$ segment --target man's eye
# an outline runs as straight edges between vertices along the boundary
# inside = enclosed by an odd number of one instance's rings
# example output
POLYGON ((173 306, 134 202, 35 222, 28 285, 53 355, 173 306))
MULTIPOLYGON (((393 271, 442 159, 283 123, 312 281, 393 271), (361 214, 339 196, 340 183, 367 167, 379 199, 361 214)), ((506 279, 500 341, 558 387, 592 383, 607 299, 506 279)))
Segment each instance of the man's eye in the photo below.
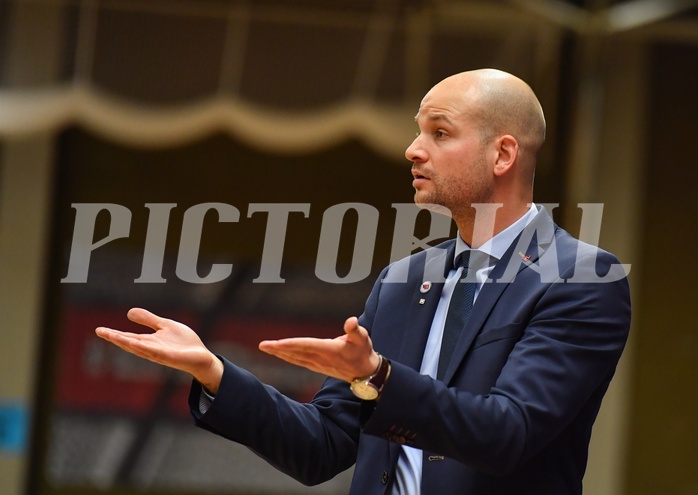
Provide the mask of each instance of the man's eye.
POLYGON ((434 136, 437 138, 440 138, 445 137, 446 134, 445 133, 443 130, 438 130, 434 132, 434 136))

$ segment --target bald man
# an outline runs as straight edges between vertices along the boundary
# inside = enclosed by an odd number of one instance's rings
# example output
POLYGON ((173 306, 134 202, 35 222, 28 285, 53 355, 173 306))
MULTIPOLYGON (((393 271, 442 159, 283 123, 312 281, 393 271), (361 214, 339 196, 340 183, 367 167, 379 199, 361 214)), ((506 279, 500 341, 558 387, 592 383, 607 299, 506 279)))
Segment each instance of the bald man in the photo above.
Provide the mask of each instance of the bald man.
POLYGON ((530 87, 515 76, 487 68, 454 75, 434 86, 422 100, 416 119, 420 132, 405 153, 411 163, 416 204, 452 215, 459 229, 457 238, 394 263, 384 269, 369 296, 363 315, 346 319, 342 335, 334 339, 299 338, 262 342, 259 349, 289 362, 329 376, 310 404, 296 403, 221 356, 213 356, 190 328, 140 309, 130 310, 129 318, 153 329, 154 333, 138 335, 98 327, 97 335, 139 356, 190 373, 194 378, 189 403, 197 425, 247 446, 291 477, 310 485, 323 482, 355 464, 350 495, 580 495, 592 426, 626 341, 630 322, 630 304, 627 280, 613 255, 577 240, 555 225, 545 210, 532 202, 536 158, 545 138, 545 121, 539 102, 530 87))

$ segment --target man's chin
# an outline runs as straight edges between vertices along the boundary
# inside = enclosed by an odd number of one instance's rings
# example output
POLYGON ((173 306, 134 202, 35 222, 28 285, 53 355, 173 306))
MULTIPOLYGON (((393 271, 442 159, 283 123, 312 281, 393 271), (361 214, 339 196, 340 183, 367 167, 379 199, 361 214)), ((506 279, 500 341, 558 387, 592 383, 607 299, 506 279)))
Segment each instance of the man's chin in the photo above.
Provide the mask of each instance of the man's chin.
POLYGON ((452 217, 450 209, 442 205, 421 200, 415 194, 415 203, 419 208, 423 209, 447 216, 452 217))

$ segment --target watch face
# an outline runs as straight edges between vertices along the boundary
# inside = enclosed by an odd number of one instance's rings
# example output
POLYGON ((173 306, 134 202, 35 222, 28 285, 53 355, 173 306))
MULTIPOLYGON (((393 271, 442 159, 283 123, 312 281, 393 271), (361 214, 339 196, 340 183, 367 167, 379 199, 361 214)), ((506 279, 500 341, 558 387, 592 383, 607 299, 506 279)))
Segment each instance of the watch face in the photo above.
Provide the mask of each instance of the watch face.
POLYGON ((375 400, 378 396, 378 391, 375 386, 364 380, 362 381, 357 380, 351 383, 350 387, 353 393, 359 398, 363 400, 375 400))

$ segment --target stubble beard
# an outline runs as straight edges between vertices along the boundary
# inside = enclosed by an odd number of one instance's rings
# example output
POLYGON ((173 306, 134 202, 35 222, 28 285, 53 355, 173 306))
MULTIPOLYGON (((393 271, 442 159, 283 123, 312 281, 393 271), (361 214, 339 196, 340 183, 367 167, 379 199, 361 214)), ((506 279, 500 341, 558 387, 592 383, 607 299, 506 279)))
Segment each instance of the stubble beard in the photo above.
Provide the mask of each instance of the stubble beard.
POLYGON ((482 154, 475 163, 473 172, 467 176, 462 176, 458 181, 448 180, 441 181, 439 175, 432 175, 431 179, 432 191, 415 191, 414 201, 418 207, 450 216, 457 221, 465 220, 469 223, 474 223, 475 211, 472 204, 489 203, 493 202, 494 192, 492 186, 486 179, 486 163, 482 154))

